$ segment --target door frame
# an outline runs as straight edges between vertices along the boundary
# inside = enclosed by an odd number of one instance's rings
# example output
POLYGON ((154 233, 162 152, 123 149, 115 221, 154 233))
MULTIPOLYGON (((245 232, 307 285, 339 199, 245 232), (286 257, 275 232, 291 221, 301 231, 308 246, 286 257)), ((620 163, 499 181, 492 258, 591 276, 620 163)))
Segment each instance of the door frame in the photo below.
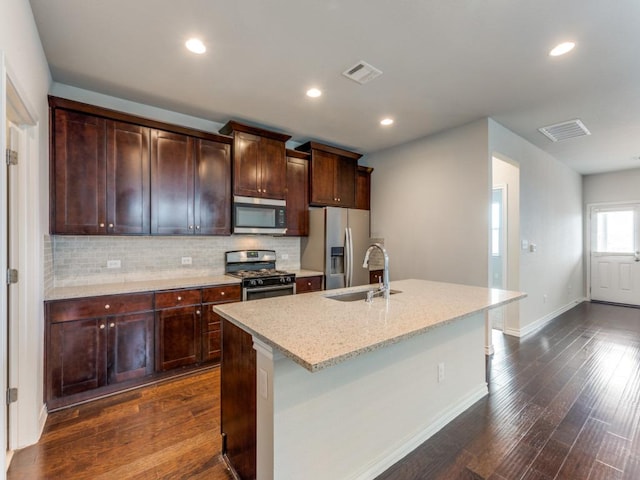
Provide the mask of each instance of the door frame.
POLYGON ((602 208, 609 208, 617 206, 636 205, 640 204, 640 200, 630 201, 608 202, 588 203, 586 206, 586 217, 584 237, 585 242, 585 251, 586 289, 586 296, 588 301, 592 301, 591 294, 591 289, 592 285, 591 280, 591 269, 592 247, 592 214, 595 209, 602 208))

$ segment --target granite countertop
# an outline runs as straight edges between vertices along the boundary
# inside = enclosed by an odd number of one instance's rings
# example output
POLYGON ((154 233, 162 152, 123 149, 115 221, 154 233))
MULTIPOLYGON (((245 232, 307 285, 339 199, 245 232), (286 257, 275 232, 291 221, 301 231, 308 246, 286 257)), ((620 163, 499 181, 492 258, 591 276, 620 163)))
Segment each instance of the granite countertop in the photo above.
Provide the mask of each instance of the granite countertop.
MULTIPOLYGON (((240 284, 240 279, 222 274, 220 275, 200 276, 185 278, 163 279, 123 282, 66 287, 55 287, 45 294, 45 300, 56 300, 105 295, 147 292, 170 289, 189 288, 196 288, 205 286, 220 285, 240 284)), ((307 270, 288 270, 292 273, 295 273, 297 277, 305 277, 323 275, 322 272, 307 270)))
POLYGON ((342 293, 371 289, 363 286, 343 289, 308 293, 303 295, 270 298, 257 301, 220 305, 214 309, 227 319, 274 348, 312 372, 337 364, 350 358, 403 340, 464 317, 515 301, 525 297, 525 293, 413 279, 390 282, 392 289, 402 291, 387 299, 376 297, 370 305, 364 301, 342 302, 326 297, 342 293))

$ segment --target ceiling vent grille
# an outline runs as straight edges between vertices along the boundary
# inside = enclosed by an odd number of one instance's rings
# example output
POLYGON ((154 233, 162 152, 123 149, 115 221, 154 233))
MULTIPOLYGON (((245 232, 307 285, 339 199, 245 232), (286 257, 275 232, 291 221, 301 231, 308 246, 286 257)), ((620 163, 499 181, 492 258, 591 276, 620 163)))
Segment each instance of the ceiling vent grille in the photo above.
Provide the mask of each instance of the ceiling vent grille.
POLYGON ((585 126, 580 119, 576 119, 559 123, 539 128, 538 130, 547 137, 554 142, 556 142, 582 136, 591 135, 590 131, 585 126))
POLYGON ((343 75, 352 80, 360 84, 365 84, 376 78, 382 74, 382 71, 363 61, 361 61, 356 64, 343 72, 343 75))

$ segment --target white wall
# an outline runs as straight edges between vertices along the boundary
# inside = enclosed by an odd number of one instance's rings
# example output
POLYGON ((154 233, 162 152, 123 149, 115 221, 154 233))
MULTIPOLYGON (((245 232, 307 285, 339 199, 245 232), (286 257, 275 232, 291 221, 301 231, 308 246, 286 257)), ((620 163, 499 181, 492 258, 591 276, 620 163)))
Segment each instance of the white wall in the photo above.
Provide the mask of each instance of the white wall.
POLYGON ((525 334, 534 330, 584 298, 582 223, 582 180, 580 175, 527 141, 490 119, 489 124, 489 147, 491 153, 508 157, 519 164, 520 170, 520 238, 536 245, 537 251, 520 250, 520 289, 529 294, 528 298, 520 301, 520 317, 519 334, 525 334))
POLYGON ((383 237, 390 254, 391 279, 418 278, 486 286, 488 281, 488 235, 492 156, 511 159, 520 166, 520 238, 536 244, 537 252, 520 251, 519 288, 530 296, 520 302, 519 324, 510 326, 509 333, 522 335, 534 330, 584 298, 582 251, 582 183, 581 176, 538 148, 490 119, 486 119, 373 154, 365 159, 366 164, 375 168, 372 178, 372 236, 383 237))
MULTIPOLYGON (((3 0, 0 18, 0 49, 4 54, 7 73, 22 99, 37 122, 36 126, 29 131, 30 138, 29 142, 31 157, 28 157, 29 191, 25 198, 30 216, 22 248, 31 253, 20 281, 21 297, 30 300, 25 307, 25 325, 21 325, 21 335, 19 349, 20 360, 18 377, 19 398, 18 405, 18 447, 37 442, 43 423, 43 323, 43 237, 48 227, 48 109, 46 95, 51 81, 48 67, 33 18, 28 0, 3 0)), ((1 128, 5 130, 4 115, 0 118, 1 128)))
POLYGON ((594 203, 600 203, 640 201, 640 168, 634 169, 602 174, 587 175, 583 177, 583 196, 585 206, 594 203))
POLYGON ((481 286, 488 286, 488 230, 491 184, 488 149, 488 128, 486 119, 367 156, 364 163, 374 168, 371 187, 372 237, 382 237, 389 252, 391 280, 397 279, 416 278, 481 286))

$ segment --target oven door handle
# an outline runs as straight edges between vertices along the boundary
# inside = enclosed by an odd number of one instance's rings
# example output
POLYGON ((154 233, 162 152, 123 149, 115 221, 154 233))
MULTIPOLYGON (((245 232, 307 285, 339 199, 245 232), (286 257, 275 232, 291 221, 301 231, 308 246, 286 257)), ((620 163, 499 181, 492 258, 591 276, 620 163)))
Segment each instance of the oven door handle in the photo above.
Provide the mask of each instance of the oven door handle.
POLYGON ((243 288, 242 293, 242 300, 246 301, 250 293, 283 290, 291 290, 292 294, 296 294, 295 283, 290 283, 292 284, 287 284, 271 286, 263 287, 251 287, 247 288, 247 287, 243 288))

